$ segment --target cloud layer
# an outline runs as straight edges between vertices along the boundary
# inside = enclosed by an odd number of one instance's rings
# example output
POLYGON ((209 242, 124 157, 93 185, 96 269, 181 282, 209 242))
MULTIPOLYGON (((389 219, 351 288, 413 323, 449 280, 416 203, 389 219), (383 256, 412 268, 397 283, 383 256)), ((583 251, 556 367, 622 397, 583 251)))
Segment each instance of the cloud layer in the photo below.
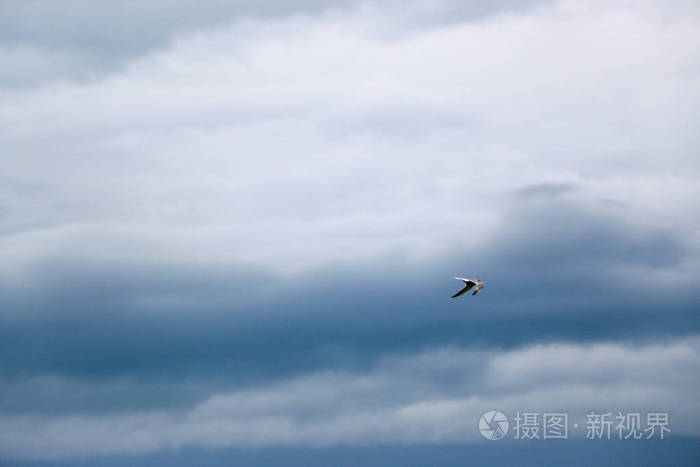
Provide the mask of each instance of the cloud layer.
POLYGON ((547 344, 510 352, 490 351, 471 351, 450 347, 412 355, 393 355, 382 358, 368 373, 322 372, 265 386, 213 395, 189 409, 176 413, 153 411, 122 414, 57 416, 48 418, 25 415, 6 418, 0 433, 3 452, 13 456, 47 458, 84 455, 145 452, 189 446, 208 447, 287 445, 314 446, 372 444, 452 443, 478 440, 477 422, 485 407, 497 408, 514 416, 517 411, 547 412, 568 411, 573 438, 585 437, 585 414, 591 411, 632 412, 668 412, 675 435, 700 435, 700 407, 693 392, 700 382, 700 341, 695 337, 673 343, 643 346, 547 344), (581 427, 577 432, 572 426, 577 420, 581 427))
POLYGON ((574 417, 588 410, 669 410, 677 435, 700 436, 696 403, 700 291, 700 230, 697 128, 700 124, 699 52, 700 10, 693 2, 508 2, 366 2, 225 2, 196 8, 161 0, 120 5, 76 1, 61 9, 49 2, 3 2, 0 7, 0 93, 0 166, 0 450, 5 457, 49 459, 194 447, 407 445, 473 442, 475 418, 485 410, 569 410, 574 417), (451 301, 454 275, 475 275, 487 283, 482 295, 451 301))
POLYGON ((366 258, 397 248, 428 256, 468 237, 474 244, 487 236, 508 203, 502 196, 514 188, 552 183, 578 185, 581 199, 619 215, 696 231, 697 164, 695 159, 698 93, 692 71, 699 58, 689 42, 698 28, 695 10, 659 18, 650 5, 636 9, 581 7, 565 2, 529 13, 489 16, 478 21, 392 33, 392 24, 377 6, 265 20, 243 19, 228 26, 179 36, 170 47, 133 59, 123 71, 84 85, 57 82, 29 91, 8 89, 4 97, 2 145, 5 149, 3 221, 3 263, 14 269, 30 258, 65 251, 72 256, 179 258, 185 261, 238 260, 290 270, 329 261, 366 258))

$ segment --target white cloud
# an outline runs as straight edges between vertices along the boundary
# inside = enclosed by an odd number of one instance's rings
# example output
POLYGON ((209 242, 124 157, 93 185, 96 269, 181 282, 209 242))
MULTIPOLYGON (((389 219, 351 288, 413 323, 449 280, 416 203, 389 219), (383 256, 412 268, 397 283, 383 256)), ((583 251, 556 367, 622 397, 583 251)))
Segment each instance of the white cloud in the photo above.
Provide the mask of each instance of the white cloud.
POLYGON ((177 36, 171 47, 131 61, 122 72, 88 84, 57 83, 30 90, 8 90, 3 97, 3 169, 5 178, 42 187, 25 201, 4 205, 2 263, 16 270, 46 254, 41 248, 73 255, 214 261, 244 261, 291 270, 335 259, 360 259, 398 249, 427 257, 469 235, 475 244, 499 224, 504 207, 493 197, 516 186, 537 183, 574 183, 582 188, 572 195, 600 210, 616 210, 600 200, 624 202, 624 215, 653 225, 699 227, 694 203, 698 190, 696 157, 699 90, 693 72, 700 62, 696 46, 699 16, 690 6, 659 15, 653 3, 626 9, 594 3, 562 2, 524 12, 419 28, 395 24, 385 8, 374 5, 278 19, 241 19, 227 27, 177 36))

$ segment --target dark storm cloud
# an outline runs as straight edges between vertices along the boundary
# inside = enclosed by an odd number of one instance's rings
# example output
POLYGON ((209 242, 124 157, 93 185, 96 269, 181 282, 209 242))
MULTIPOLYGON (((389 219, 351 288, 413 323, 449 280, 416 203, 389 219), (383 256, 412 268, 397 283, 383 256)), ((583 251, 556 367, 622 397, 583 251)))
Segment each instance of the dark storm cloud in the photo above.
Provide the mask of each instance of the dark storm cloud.
MULTIPOLYGON (((647 344, 594 343, 590 344, 543 344, 512 350, 467 350, 448 345, 418 353, 386 355, 364 372, 323 371, 246 388, 220 390, 181 410, 154 408, 113 413, 21 414, 6 414, 0 427, 0 451, 11 457, 52 458, 90 454, 131 453, 192 446, 302 446, 412 444, 476 441, 480 438, 474 422, 488 408, 497 407, 511 414, 525 407, 533 411, 567 410, 571 422, 582 423, 590 407, 608 407, 612 410, 661 410, 670 412, 674 435, 697 435, 700 406, 690 389, 698 386, 700 341, 698 336, 661 343, 647 344)), ((583 430, 570 433, 571 438, 584 438, 583 430)))
POLYGON ((4 412, 84 410, 107 410, 193 403, 207 393, 329 368, 363 369, 388 352, 413 352, 436 345, 454 344, 466 348, 507 348, 550 340, 645 339, 692 334, 700 330, 696 309, 697 291, 690 286, 649 283, 649 270, 688 270, 696 278, 697 254, 682 237, 669 231, 632 226, 614 218, 598 216, 567 203, 549 202, 544 205, 519 204, 501 231, 482 252, 465 254, 456 249, 453 257, 424 263, 379 257, 373 264, 329 267, 291 279, 248 268, 153 264, 72 264, 68 260, 38 263, 29 274, 33 286, 3 288, 0 335, 1 375, 17 383, 0 395, 0 406, 4 412), (458 300, 448 298, 459 285, 450 278, 457 272, 477 275, 488 284, 483 294, 458 300), (90 396, 90 384, 85 384, 82 398, 69 395, 72 386, 112 378, 124 378, 90 396), (46 380, 24 381, 29 374, 58 376, 47 385, 46 380), (180 381, 157 398, 163 381, 180 381), (614 274, 617 267, 627 268, 624 278, 614 274))
POLYGON ((359 447, 335 447, 322 449, 314 448, 280 447, 261 449, 185 449, 146 455, 92 457, 88 459, 80 459, 41 461, 18 461, 8 460, 7 467, 117 467, 127 465, 167 466, 172 467, 235 465, 277 466, 281 465, 305 467, 323 466, 354 467, 361 465, 385 465, 402 466, 433 465, 439 458, 439 465, 446 467, 461 467, 468 463, 472 465, 513 465, 539 467, 546 465, 588 466, 593 465, 625 466, 634 465, 696 465, 700 460, 700 439, 694 438, 676 437, 669 439, 636 444, 632 450, 626 441, 599 443, 591 450, 591 440, 569 440, 565 443, 505 443, 453 444, 406 446, 402 445, 359 447))

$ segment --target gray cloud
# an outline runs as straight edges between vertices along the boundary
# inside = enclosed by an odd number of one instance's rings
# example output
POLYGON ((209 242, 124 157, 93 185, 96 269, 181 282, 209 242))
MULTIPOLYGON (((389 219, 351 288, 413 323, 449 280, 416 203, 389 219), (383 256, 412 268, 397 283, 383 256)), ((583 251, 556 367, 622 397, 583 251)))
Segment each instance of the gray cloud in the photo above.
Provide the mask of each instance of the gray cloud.
MULTIPOLYGON (((314 16, 326 14, 345 14, 350 10, 367 9, 377 14, 398 6, 371 2, 361 2, 352 0, 280 2, 276 0, 191 3, 169 0, 152 0, 145 2, 92 2, 81 0, 72 0, 59 5, 54 2, 38 0, 24 2, 9 0, 0 3, 0 53, 7 65, 0 74, 0 85, 23 87, 56 79, 67 79, 88 82, 112 72, 119 71, 129 61, 158 49, 167 47, 178 37, 209 28, 223 27, 235 22, 272 20, 295 16, 314 16)), ((421 1, 404 10, 404 17, 399 19, 400 27, 433 26, 441 23, 474 20, 505 12, 519 12, 545 2, 541 0, 523 2, 504 1, 484 3, 473 1, 465 2, 443 1, 436 4, 421 1)))
MULTIPOLYGON (((448 348, 411 356, 387 357, 365 374, 319 373, 266 386, 213 395, 183 413, 145 412, 104 416, 75 415, 46 418, 27 415, 6 417, 0 427, 3 452, 13 457, 48 458, 97 454, 145 452, 187 446, 343 445, 428 442, 433 443, 476 441, 479 437, 474 424, 485 410, 495 407, 512 414, 518 411, 569 411, 572 422, 579 420, 582 427, 589 410, 631 411, 669 411, 675 434, 700 435, 700 407, 692 395, 698 382, 698 338, 660 345, 632 347, 611 344, 571 345, 550 344, 509 352, 478 352, 448 348), (570 361, 586 362, 572 371, 570 361), (450 385, 439 384, 446 378, 452 381, 450 385), (566 377, 567 370, 575 375, 574 379, 566 377)), ((580 430, 571 437, 583 437, 586 430, 580 430)))
POLYGON ((238 18, 259 16, 272 17, 309 13, 345 3, 296 2, 294 6, 273 1, 251 2, 246 0, 233 2, 208 2, 197 5, 168 0, 132 3, 94 2, 75 0, 61 5, 48 1, 32 1, 28 2, 8 1, 2 3, 2 15, 0 42, 14 64, 20 64, 18 72, 11 74, 6 69, 4 84, 24 85, 58 76, 85 80, 99 76, 105 68, 109 71, 122 66, 124 62, 166 45, 178 34, 203 28, 226 24, 238 18))
POLYGON ((575 189, 574 185, 570 183, 540 183, 522 187, 514 191, 517 196, 530 197, 536 197, 540 196, 555 197, 565 194, 575 189))
POLYGON ((12 285, 4 284, 0 342, 3 358, 0 368, 6 390, 0 393, 0 408, 8 414, 37 410, 50 413, 83 412, 118 412, 124 410, 186 407, 213 393, 330 369, 357 371, 369 368, 386 354, 409 352, 449 343, 468 348, 511 348, 562 339, 578 342, 605 339, 645 342, 700 332, 696 309, 697 253, 681 238, 669 232, 628 225, 616 219, 588 214, 575 207, 554 201, 544 206, 521 206, 481 250, 423 262, 385 258, 367 264, 335 265, 292 276, 226 264, 216 267, 139 262, 127 264, 50 262, 37 263, 12 285), (466 263, 487 282, 487 291, 475 300, 449 301, 456 285, 450 277, 466 263), (651 276, 680 275, 687 280, 657 288, 645 285, 651 276), (508 234, 512 229, 520 233, 517 239, 508 234))

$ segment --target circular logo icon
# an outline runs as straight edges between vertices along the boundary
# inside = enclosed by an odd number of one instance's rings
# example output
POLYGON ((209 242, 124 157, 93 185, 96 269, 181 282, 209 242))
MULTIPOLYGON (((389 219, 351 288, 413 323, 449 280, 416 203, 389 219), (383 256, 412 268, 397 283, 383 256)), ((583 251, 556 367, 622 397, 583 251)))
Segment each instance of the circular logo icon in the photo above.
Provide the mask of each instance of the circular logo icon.
POLYGON ((478 427, 480 432, 483 437, 489 440, 499 440, 505 437, 509 429, 509 422, 505 414, 497 410, 491 410, 482 415, 479 420, 478 427))

